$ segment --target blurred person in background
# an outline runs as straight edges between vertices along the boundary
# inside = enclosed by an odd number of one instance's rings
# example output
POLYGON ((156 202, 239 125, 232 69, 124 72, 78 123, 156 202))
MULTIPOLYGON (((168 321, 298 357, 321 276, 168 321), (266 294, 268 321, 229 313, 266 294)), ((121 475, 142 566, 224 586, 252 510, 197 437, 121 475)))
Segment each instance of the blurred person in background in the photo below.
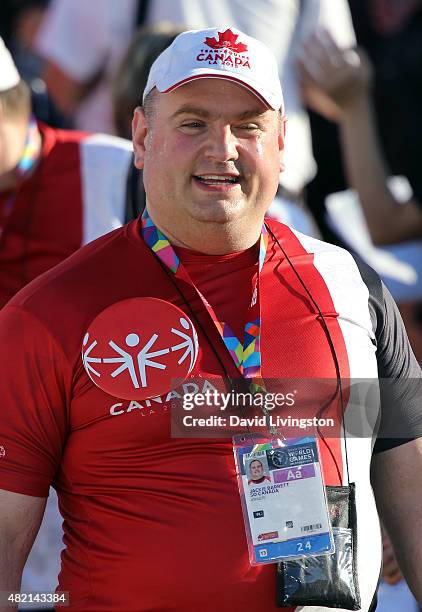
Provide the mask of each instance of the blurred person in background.
MULTIPOLYGON (((422 201, 415 197, 405 203, 399 202, 389 188, 387 183, 389 172, 379 142, 371 99, 372 68, 368 59, 363 51, 341 50, 326 32, 307 42, 303 51, 301 63, 305 91, 307 91, 309 103, 322 115, 339 124, 343 158, 350 186, 356 190, 372 240, 377 244, 395 243, 422 238, 422 201)), ((419 362, 422 362, 422 331, 420 317, 422 295, 401 303, 400 307, 412 345, 419 362)), ((415 262, 415 269, 421 274, 421 262, 415 262)), ((350 227, 350 233, 356 232, 356 228, 350 227)))
POLYGON ((355 26, 358 43, 367 53, 374 68, 371 93, 375 114, 375 123, 383 154, 392 173, 406 176, 412 188, 416 200, 422 203, 422 175, 420 168, 422 137, 422 0, 350 0, 350 6, 355 26))
MULTIPOLYGON (((382 151, 392 174, 407 177, 416 200, 422 201, 422 183, 419 162, 421 156, 422 130, 422 116, 420 110, 422 102, 422 0, 348 0, 358 43, 367 52, 374 70, 370 95, 375 111, 375 124, 382 151)), ((313 151, 318 167, 316 176, 307 187, 307 200, 325 239, 338 244, 344 244, 340 235, 334 231, 328 220, 326 206, 326 196, 334 192, 340 192, 346 188, 346 182, 336 127, 334 123, 328 121, 318 113, 311 110, 310 115, 312 130, 313 151)))
POLYGON ((127 175, 132 156, 131 143, 116 137, 54 129, 36 121, 32 113, 29 88, 21 78, 11 57, 2 40, 0 40, 0 294, 0 308, 28 282, 67 257, 85 243, 122 224, 124 217, 127 175))
MULTIPOLYGON (((378 165, 385 174, 400 175, 405 186, 400 202, 405 201, 407 205, 398 209, 399 193, 393 196, 384 188, 382 197, 366 206, 361 201, 373 242, 390 246, 380 251, 368 243, 368 250, 374 259, 369 262, 380 273, 399 305, 411 343, 420 362, 422 358, 422 244, 420 237, 422 190, 422 174, 420 170, 422 137, 422 0, 348 0, 358 43, 366 52, 372 66, 370 80, 364 96, 370 105, 373 140, 377 139, 377 151, 378 165), (374 212, 387 203, 377 222, 374 212), (382 270, 376 263, 387 254, 382 270), (406 273, 402 281, 397 280, 403 268, 406 273), (397 240, 405 240, 403 244, 395 244, 397 240), (368 214, 372 215, 373 221, 369 221, 368 214), (410 242, 412 236, 417 240, 410 242)), ((315 112, 310 112, 313 148, 318 167, 317 175, 307 187, 307 201, 326 240, 350 247, 328 222, 326 199, 328 194, 346 189, 346 182, 336 125, 315 112)))
POLYGON ((320 113, 339 124, 342 149, 346 167, 348 183, 358 192, 360 201, 373 242, 379 245, 389 244, 422 238, 422 202, 414 198, 404 204, 400 203, 391 192, 387 184, 389 174, 380 146, 376 129, 376 122, 371 100, 372 68, 363 51, 341 50, 327 32, 307 42, 304 47, 301 62, 305 85, 318 92, 321 96, 319 100, 314 97, 308 99, 320 113))
POLYGON ((46 60, 44 76, 48 89, 58 108, 72 123, 76 129, 91 130, 109 133, 114 133, 113 123, 110 84, 115 71, 137 27, 145 23, 146 2, 135 0, 105 0, 90 2, 82 0, 52 0, 37 41, 37 50, 46 60))

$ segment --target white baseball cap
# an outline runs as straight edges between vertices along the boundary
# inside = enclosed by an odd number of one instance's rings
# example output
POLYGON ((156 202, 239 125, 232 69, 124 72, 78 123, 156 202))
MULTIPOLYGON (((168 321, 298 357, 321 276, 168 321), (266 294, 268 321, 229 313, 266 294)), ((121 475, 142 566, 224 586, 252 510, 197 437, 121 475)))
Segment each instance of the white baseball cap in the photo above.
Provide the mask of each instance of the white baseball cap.
POLYGON ((231 80, 245 87, 253 93, 270 108, 284 111, 283 99, 276 58, 266 45, 233 27, 224 27, 199 30, 191 30, 179 34, 168 48, 161 53, 152 65, 142 99, 155 87, 162 93, 167 93, 186 83, 199 78, 215 78, 231 80))
POLYGON ((17 85, 20 81, 20 76, 14 63, 11 55, 9 51, 5 45, 3 40, 0 36, 0 91, 5 91, 12 88, 17 85))

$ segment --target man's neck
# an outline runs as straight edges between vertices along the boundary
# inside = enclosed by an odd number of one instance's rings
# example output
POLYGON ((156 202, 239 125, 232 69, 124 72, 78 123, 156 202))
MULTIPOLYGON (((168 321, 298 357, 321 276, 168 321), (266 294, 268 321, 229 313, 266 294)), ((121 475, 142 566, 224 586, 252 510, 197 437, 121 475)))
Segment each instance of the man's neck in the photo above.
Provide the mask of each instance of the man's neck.
POLYGON ((189 228, 185 227, 175 229, 171 225, 167 227, 164 223, 156 220, 155 216, 148 211, 152 220, 156 226, 166 237, 172 245, 211 255, 222 255, 244 251, 250 248, 257 243, 261 233, 262 221, 253 224, 249 223, 243 223, 239 220, 223 224, 198 222, 189 225, 189 228))

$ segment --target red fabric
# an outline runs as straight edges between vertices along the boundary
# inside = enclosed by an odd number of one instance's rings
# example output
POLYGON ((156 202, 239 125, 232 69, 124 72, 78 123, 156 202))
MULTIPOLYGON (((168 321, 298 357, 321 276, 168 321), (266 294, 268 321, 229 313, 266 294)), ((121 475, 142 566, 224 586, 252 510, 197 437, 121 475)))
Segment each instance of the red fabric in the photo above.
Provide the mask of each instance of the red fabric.
MULTIPOLYGON (((19 290, 30 281, 63 260, 81 246, 82 236, 82 203, 79 148, 79 142, 87 137, 85 133, 57 130, 41 124, 39 128, 43 139, 41 160, 34 172, 19 186, 13 203, 13 207, 0 238, 0 308, 19 290)), ((0 218, 11 194, 10 192, 0 194, 0 218)))
MULTIPOLYGON (((214 311, 220 322, 227 322, 240 341, 243 341, 244 331, 249 305, 252 299, 253 285, 253 278, 258 269, 258 250, 255 246, 244 252, 219 256, 196 253, 179 247, 175 249, 182 263, 193 281, 209 303, 213 305, 214 311)), ((199 297, 193 301, 194 310, 201 310, 201 302, 199 297)))
MULTIPOLYGON (((249 563, 230 440, 171 439, 169 404, 151 401, 142 405, 110 396, 92 384, 83 367, 80 356, 82 340, 91 321, 106 307, 123 299, 147 295, 171 301, 189 314, 171 282, 141 239, 136 221, 95 241, 20 292, 0 314, 0 354, 2 358, 0 429, 6 456, 0 461, 0 488, 44 497, 52 480, 57 488, 65 532, 59 588, 70 592, 70 612, 177 610, 185 612, 275 610, 275 566, 251 567, 249 563)), ((266 377, 335 377, 332 354, 316 312, 287 262, 271 239, 262 276, 263 372, 266 377)), ((238 328, 237 296, 246 307, 251 275, 250 253, 223 261, 223 290, 205 268, 213 259, 185 262, 208 298, 232 327, 238 328), (245 272, 235 272, 239 263, 246 266, 245 272)), ((306 252, 289 229, 271 221, 272 226, 328 320, 343 376, 348 376, 348 361, 343 338, 327 287, 306 252)), ((237 373, 202 305, 193 305, 207 336, 198 328, 200 352, 192 377, 205 379, 222 374, 220 365, 209 345, 212 341, 230 373, 237 373)), ((342 471, 339 441, 327 440, 331 452, 322 453, 327 484, 340 484, 333 457, 342 471)))

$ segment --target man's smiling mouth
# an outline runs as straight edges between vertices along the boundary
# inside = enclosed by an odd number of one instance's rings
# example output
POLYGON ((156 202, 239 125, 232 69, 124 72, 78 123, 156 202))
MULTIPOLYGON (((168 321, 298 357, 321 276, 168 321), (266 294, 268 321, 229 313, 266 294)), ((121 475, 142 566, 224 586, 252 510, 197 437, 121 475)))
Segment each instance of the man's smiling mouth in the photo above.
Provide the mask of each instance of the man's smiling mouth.
POLYGON ((201 175, 194 175, 195 180, 205 185, 213 185, 217 186, 230 185, 234 185, 240 183, 240 176, 223 174, 203 174, 201 175))

